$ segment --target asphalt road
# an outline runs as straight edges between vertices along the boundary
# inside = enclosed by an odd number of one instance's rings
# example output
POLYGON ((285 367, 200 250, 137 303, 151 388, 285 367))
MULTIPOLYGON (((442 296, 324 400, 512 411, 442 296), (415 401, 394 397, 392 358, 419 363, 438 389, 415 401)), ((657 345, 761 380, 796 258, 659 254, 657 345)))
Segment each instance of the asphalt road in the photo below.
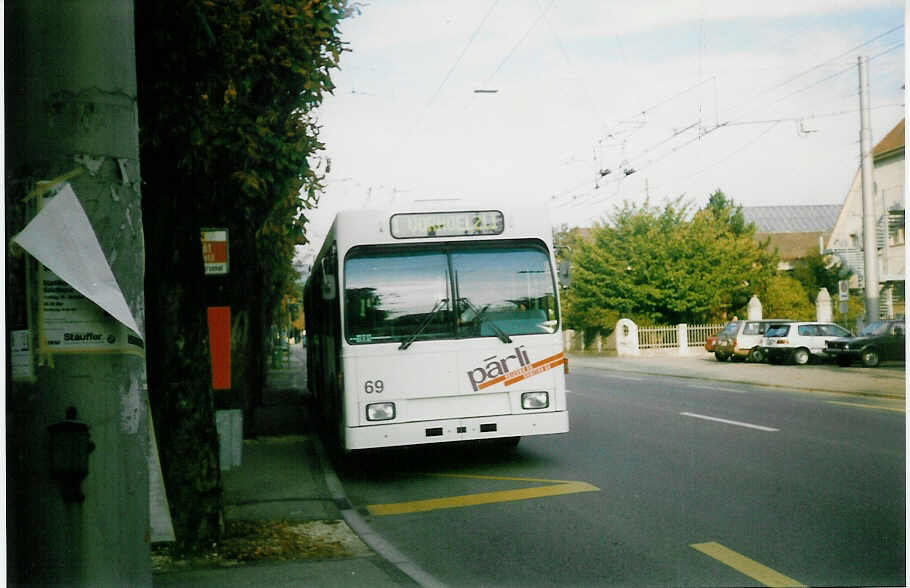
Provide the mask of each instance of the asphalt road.
POLYGON ((516 450, 490 446, 440 446, 364 454, 338 468, 348 497, 384 538, 435 578, 450 586, 619 586, 904 585, 905 580, 905 415, 902 401, 804 392, 696 380, 578 368, 568 378, 571 433, 523 439, 516 450))

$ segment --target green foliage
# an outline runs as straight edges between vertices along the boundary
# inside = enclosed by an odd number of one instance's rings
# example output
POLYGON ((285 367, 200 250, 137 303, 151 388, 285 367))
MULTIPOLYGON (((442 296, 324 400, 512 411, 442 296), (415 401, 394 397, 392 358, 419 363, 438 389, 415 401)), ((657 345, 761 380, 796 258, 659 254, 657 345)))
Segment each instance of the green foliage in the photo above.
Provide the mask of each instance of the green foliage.
POLYGON ((705 208, 708 211, 713 215, 715 219, 728 227, 729 232, 735 235, 741 235, 750 230, 754 231, 754 226, 751 228, 746 224, 744 215, 742 211, 742 207, 735 204, 732 199, 727 199, 726 195, 719 189, 709 196, 709 200, 705 208))
POLYGON ((825 287, 833 298, 837 298, 838 288, 838 281, 847 279, 854 273, 850 269, 845 267, 840 260, 822 255, 817 248, 811 248, 804 256, 794 262, 791 276, 802 284, 810 301, 814 303, 820 289, 825 287))
POLYGON ((322 179, 310 161, 323 146, 318 138, 318 125, 311 112, 333 88, 329 73, 338 63, 343 47, 337 27, 346 10, 346 0, 139 0, 136 4, 137 74, 143 192, 147 266, 158 269, 146 279, 149 325, 168 337, 148 337, 149 388, 159 427, 172 432, 162 436, 162 463, 168 486, 186 488, 175 500, 174 511, 192 512, 203 502, 205 515, 178 521, 178 534, 188 543, 217 540, 220 502, 217 468, 201 468, 198 461, 217 460, 217 444, 211 453, 212 440, 197 424, 179 416, 183 406, 191 408, 200 423, 213 423, 213 404, 229 399, 248 411, 258 405, 264 378, 263 364, 269 323, 287 292, 292 291, 296 275, 291 265, 295 245, 305 242, 305 210, 316 205, 322 179), (207 380, 205 305, 231 305, 234 328, 232 395, 213 395, 207 380), (226 226, 230 233, 230 276, 226 279, 203 278, 199 228, 226 226), (188 439, 193 451, 168 446, 171 439, 188 439), (202 370, 190 371, 189 366, 199 364, 202 370), (182 348, 174 342, 194 342, 182 348))
POLYGON ((577 239, 573 251, 572 286, 567 296, 564 311, 569 328, 612 328, 617 318, 626 317, 641 323, 697 323, 720 319, 745 306, 752 294, 763 290, 776 271, 776 257, 754 239, 754 227, 737 222, 738 210, 730 203, 717 199, 714 207, 692 213, 690 205, 678 198, 661 209, 646 202, 640 206, 627 203, 617 209, 607 223, 592 228, 589 239, 577 239))
POLYGON ((770 318, 801 320, 815 320, 816 314, 814 302, 810 302, 803 286, 800 282, 792 277, 784 275, 780 275, 771 278, 765 291, 759 296, 762 303, 763 316, 770 318))
MULTIPOLYGON (((139 27, 153 27, 154 71, 139 71, 145 82, 143 97, 155 101, 143 108, 142 137, 144 149, 165 149, 182 176, 205 179, 205 188, 186 195, 181 207, 194 206, 211 216, 214 210, 231 228, 247 227, 253 232, 258 262, 283 290, 287 288, 294 245, 304 241, 306 219, 301 213, 316 204, 321 179, 307 160, 324 146, 318 141, 318 125, 309 112, 321 103, 323 94, 334 89, 328 72, 337 65, 343 48, 336 28, 345 8, 342 0, 311 1, 299 0, 191 0, 187 2, 155 2, 156 8, 145 8, 162 19, 156 23, 137 21, 139 27)), ((275 305, 284 292, 274 294, 275 305)))

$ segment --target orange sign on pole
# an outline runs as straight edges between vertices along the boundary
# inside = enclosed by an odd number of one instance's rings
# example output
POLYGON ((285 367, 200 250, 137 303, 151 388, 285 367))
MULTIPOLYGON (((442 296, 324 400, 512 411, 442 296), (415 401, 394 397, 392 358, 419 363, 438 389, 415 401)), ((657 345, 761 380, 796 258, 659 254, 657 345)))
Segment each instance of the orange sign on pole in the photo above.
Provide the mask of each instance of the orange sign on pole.
POLYGON ((230 336, 231 330, 230 307, 226 306, 208 307, 208 320, 210 351, 212 375, 212 387, 216 390, 225 390, 231 388, 231 351, 230 336))

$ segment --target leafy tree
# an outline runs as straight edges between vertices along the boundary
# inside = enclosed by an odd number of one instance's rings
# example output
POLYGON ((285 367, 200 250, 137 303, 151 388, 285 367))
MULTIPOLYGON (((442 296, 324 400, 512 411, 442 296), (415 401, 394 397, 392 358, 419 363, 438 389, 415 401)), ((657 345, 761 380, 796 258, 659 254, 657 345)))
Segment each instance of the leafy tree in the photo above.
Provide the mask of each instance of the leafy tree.
POLYGON ((803 286, 799 281, 792 277, 784 275, 779 275, 771 278, 766 289, 760 296, 762 306, 763 316, 770 318, 775 318, 801 320, 814 320, 816 315, 814 301, 810 302, 803 286))
MULTIPOLYGON (((750 230, 750 226, 745 222, 745 218, 740 205, 736 205, 732 199, 728 199, 721 189, 718 189, 710 195, 705 210, 709 211, 716 220, 727 226, 728 230, 733 234, 738 236, 744 234, 750 230)), ((752 230, 754 233, 754 225, 752 225, 752 230)))
POLYGON ((721 318, 745 306, 752 294, 763 290, 776 270, 776 258, 764 245, 754 242, 754 226, 737 226, 734 214, 726 214, 727 208, 700 210, 692 214, 690 205, 677 198, 661 209, 646 202, 641 206, 626 203, 615 211, 606 223, 593 228, 589 239, 579 239, 573 252, 573 280, 565 310, 567 326, 578 328, 592 327, 609 330, 621 316, 643 323, 692 323, 721 318))
POLYGON ((344 15, 345 0, 147 0, 136 2, 137 61, 144 221, 146 229, 149 392, 159 440, 161 459, 178 540, 186 548, 218 539, 222 524, 221 488, 213 410, 216 406, 245 408, 249 426, 262 391, 269 323, 296 276, 290 267, 295 244, 305 242, 305 209, 315 205, 320 188, 320 177, 309 161, 320 148, 317 123, 310 113, 333 87, 329 76, 343 49, 336 25, 344 15), (210 382, 205 306, 230 305, 232 310, 232 392, 214 394, 210 382), (211 226, 229 228, 231 274, 223 279, 203 277, 199 229, 211 226))
POLYGON ((814 303, 816 297, 821 288, 826 288, 832 297, 836 297, 838 292, 838 282, 849 278, 854 273, 839 260, 821 254, 817 248, 811 248, 804 256, 794 262, 791 276, 802 284, 810 301, 814 303))

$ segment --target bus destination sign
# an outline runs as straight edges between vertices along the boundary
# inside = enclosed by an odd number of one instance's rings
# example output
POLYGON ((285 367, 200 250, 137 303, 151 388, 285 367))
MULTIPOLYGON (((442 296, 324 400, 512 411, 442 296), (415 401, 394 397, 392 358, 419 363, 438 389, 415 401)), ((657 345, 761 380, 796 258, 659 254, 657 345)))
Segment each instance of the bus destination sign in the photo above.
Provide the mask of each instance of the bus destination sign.
POLYGON ((391 235, 397 239, 488 235, 498 235, 504 231, 504 218, 501 211, 461 211, 457 212, 407 213, 391 215, 391 235))

